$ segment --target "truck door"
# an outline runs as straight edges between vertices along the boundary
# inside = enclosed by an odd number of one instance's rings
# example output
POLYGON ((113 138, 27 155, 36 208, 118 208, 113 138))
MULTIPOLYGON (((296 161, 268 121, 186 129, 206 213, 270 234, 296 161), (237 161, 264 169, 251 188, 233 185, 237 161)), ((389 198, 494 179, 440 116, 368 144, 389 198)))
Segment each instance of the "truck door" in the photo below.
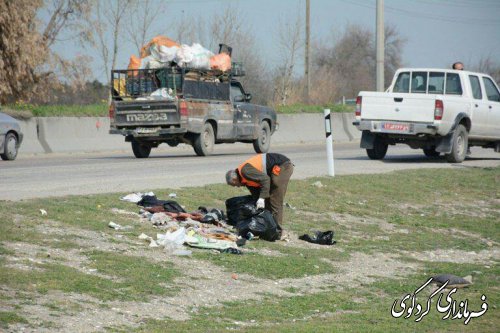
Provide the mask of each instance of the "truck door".
POLYGON ((232 82, 230 91, 232 104, 235 110, 234 117, 234 125, 236 129, 237 137, 238 139, 247 138, 253 138, 254 124, 255 110, 253 110, 251 104, 247 103, 246 99, 246 95, 240 83, 238 82, 232 82))
POLYGON ((498 89, 494 83, 491 79, 487 77, 483 77, 484 89, 487 100, 488 116, 488 125, 486 131, 488 136, 497 138, 500 137, 500 93, 498 89))
POLYGON ((472 137, 479 136, 485 136, 487 131, 486 127, 488 122, 488 102, 484 96, 479 77, 474 75, 469 75, 469 80, 471 88, 472 98, 472 124, 470 134, 472 137))

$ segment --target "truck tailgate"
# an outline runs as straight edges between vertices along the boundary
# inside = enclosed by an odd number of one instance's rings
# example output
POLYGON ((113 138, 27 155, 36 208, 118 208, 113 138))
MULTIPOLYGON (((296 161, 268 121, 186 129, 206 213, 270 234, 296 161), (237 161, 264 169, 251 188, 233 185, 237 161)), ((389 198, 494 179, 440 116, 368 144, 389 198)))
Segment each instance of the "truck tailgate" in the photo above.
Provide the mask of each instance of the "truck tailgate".
POLYGON ((436 95, 416 94, 386 93, 380 92, 361 92, 362 102, 361 119, 366 120, 390 120, 408 122, 434 122, 434 112, 436 95))
POLYGON ((177 103, 173 101, 153 101, 149 100, 145 101, 125 101, 115 102, 115 109, 114 126, 119 127, 156 126, 164 126, 168 125, 179 124, 180 120, 177 108, 177 103))

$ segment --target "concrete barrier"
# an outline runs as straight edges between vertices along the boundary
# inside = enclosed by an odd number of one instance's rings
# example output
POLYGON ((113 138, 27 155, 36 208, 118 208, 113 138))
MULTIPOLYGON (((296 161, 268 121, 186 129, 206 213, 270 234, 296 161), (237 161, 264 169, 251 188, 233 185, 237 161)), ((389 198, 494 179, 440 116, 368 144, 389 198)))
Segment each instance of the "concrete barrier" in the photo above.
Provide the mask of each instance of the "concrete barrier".
POLYGON ((22 153, 44 153, 46 152, 40 143, 38 139, 37 118, 32 118, 27 120, 19 121, 20 127, 23 134, 23 140, 20 147, 19 151, 22 155, 22 153))
MULTIPOLYGON (((83 152, 118 150, 130 150, 130 143, 126 143, 123 136, 109 134, 109 117, 41 117, 22 121, 20 123, 24 136, 20 151, 22 153, 83 152)), ((325 141, 325 130, 323 114, 305 114, 283 115, 278 115, 279 129, 272 137, 272 142, 279 144, 286 143, 319 143, 325 141)), ((361 133, 351 124, 354 119, 354 115, 350 113, 331 113, 331 126, 334 141, 341 142, 359 140, 361 133)))
POLYGON ((352 113, 342 113, 343 122, 344 126, 344 129, 348 135, 350 139, 350 141, 358 141, 361 137, 361 131, 360 131, 352 124, 355 120, 355 115, 352 113))
POLYGON ((105 117, 48 117, 44 118, 38 118, 40 131, 39 141, 45 140, 50 148, 54 152, 70 152, 79 151, 83 152, 100 151, 123 149, 129 148, 130 144, 124 142, 124 138, 121 136, 109 134, 109 118, 105 117))
MULTIPOLYGON (((295 115, 278 115, 279 130, 272 136, 272 142, 281 143, 300 143, 323 142, 325 139, 325 131, 324 118, 323 114, 299 114, 295 115)), ((335 141, 343 142, 351 140, 344 128, 342 114, 338 113, 331 113, 331 124, 333 139, 335 141)))

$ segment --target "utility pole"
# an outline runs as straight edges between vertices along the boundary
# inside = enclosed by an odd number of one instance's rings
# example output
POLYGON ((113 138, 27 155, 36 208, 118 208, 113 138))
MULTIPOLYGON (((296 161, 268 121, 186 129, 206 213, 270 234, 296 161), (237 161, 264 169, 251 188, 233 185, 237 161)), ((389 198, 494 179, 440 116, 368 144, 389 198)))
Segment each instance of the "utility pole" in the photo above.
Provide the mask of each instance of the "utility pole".
POLYGON ((305 48, 305 64, 304 66, 305 70, 305 74, 304 74, 306 82, 305 84, 306 86, 306 93, 305 91, 306 97, 306 103, 309 103, 310 89, 310 77, 309 73, 310 67, 310 0, 306 0, 306 25, 305 48))
POLYGON ((377 0, 376 7, 376 91, 384 91, 384 45, 385 41, 384 30, 384 0, 377 0))

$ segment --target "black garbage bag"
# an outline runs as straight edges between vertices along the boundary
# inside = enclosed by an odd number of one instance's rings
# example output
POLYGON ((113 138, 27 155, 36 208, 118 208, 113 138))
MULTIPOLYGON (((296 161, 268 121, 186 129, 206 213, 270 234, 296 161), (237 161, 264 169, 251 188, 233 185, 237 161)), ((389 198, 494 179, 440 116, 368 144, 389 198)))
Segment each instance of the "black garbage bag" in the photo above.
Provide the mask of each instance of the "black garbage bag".
POLYGON ((137 203, 137 205, 145 207, 163 206, 164 208, 167 212, 178 213, 183 213, 187 212, 175 201, 171 200, 163 200, 157 199, 157 197, 156 196, 144 195, 141 200, 137 203))
POLYGON ((168 212, 177 213, 186 213, 186 211, 175 201, 167 200, 163 205, 164 209, 168 212))
POLYGON ((281 234, 281 228, 272 215, 270 211, 266 210, 259 210, 258 214, 246 219, 238 221, 236 225, 237 230, 239 235, 244 237, 250 232, 261 239, 269 241, 274 241, 279 239, 281 234))
POLYGON ((312 243, 323 245, 332 245, 336 243, 336 242, 337 241, 333 240, 334 232, 332 231, 327 231, 323 232, 319 231, 316 231, 314 236, 310 236, 306 234, 299 236, 299 239, 312 243))
POLYGON ((259 213, 259 212, 255 205, 255 201, 251 195, 245 196, 240 196, 227 199, 225 203, 227 212, 228 224, 235 226, 238 222, 249 218, 259 213))

